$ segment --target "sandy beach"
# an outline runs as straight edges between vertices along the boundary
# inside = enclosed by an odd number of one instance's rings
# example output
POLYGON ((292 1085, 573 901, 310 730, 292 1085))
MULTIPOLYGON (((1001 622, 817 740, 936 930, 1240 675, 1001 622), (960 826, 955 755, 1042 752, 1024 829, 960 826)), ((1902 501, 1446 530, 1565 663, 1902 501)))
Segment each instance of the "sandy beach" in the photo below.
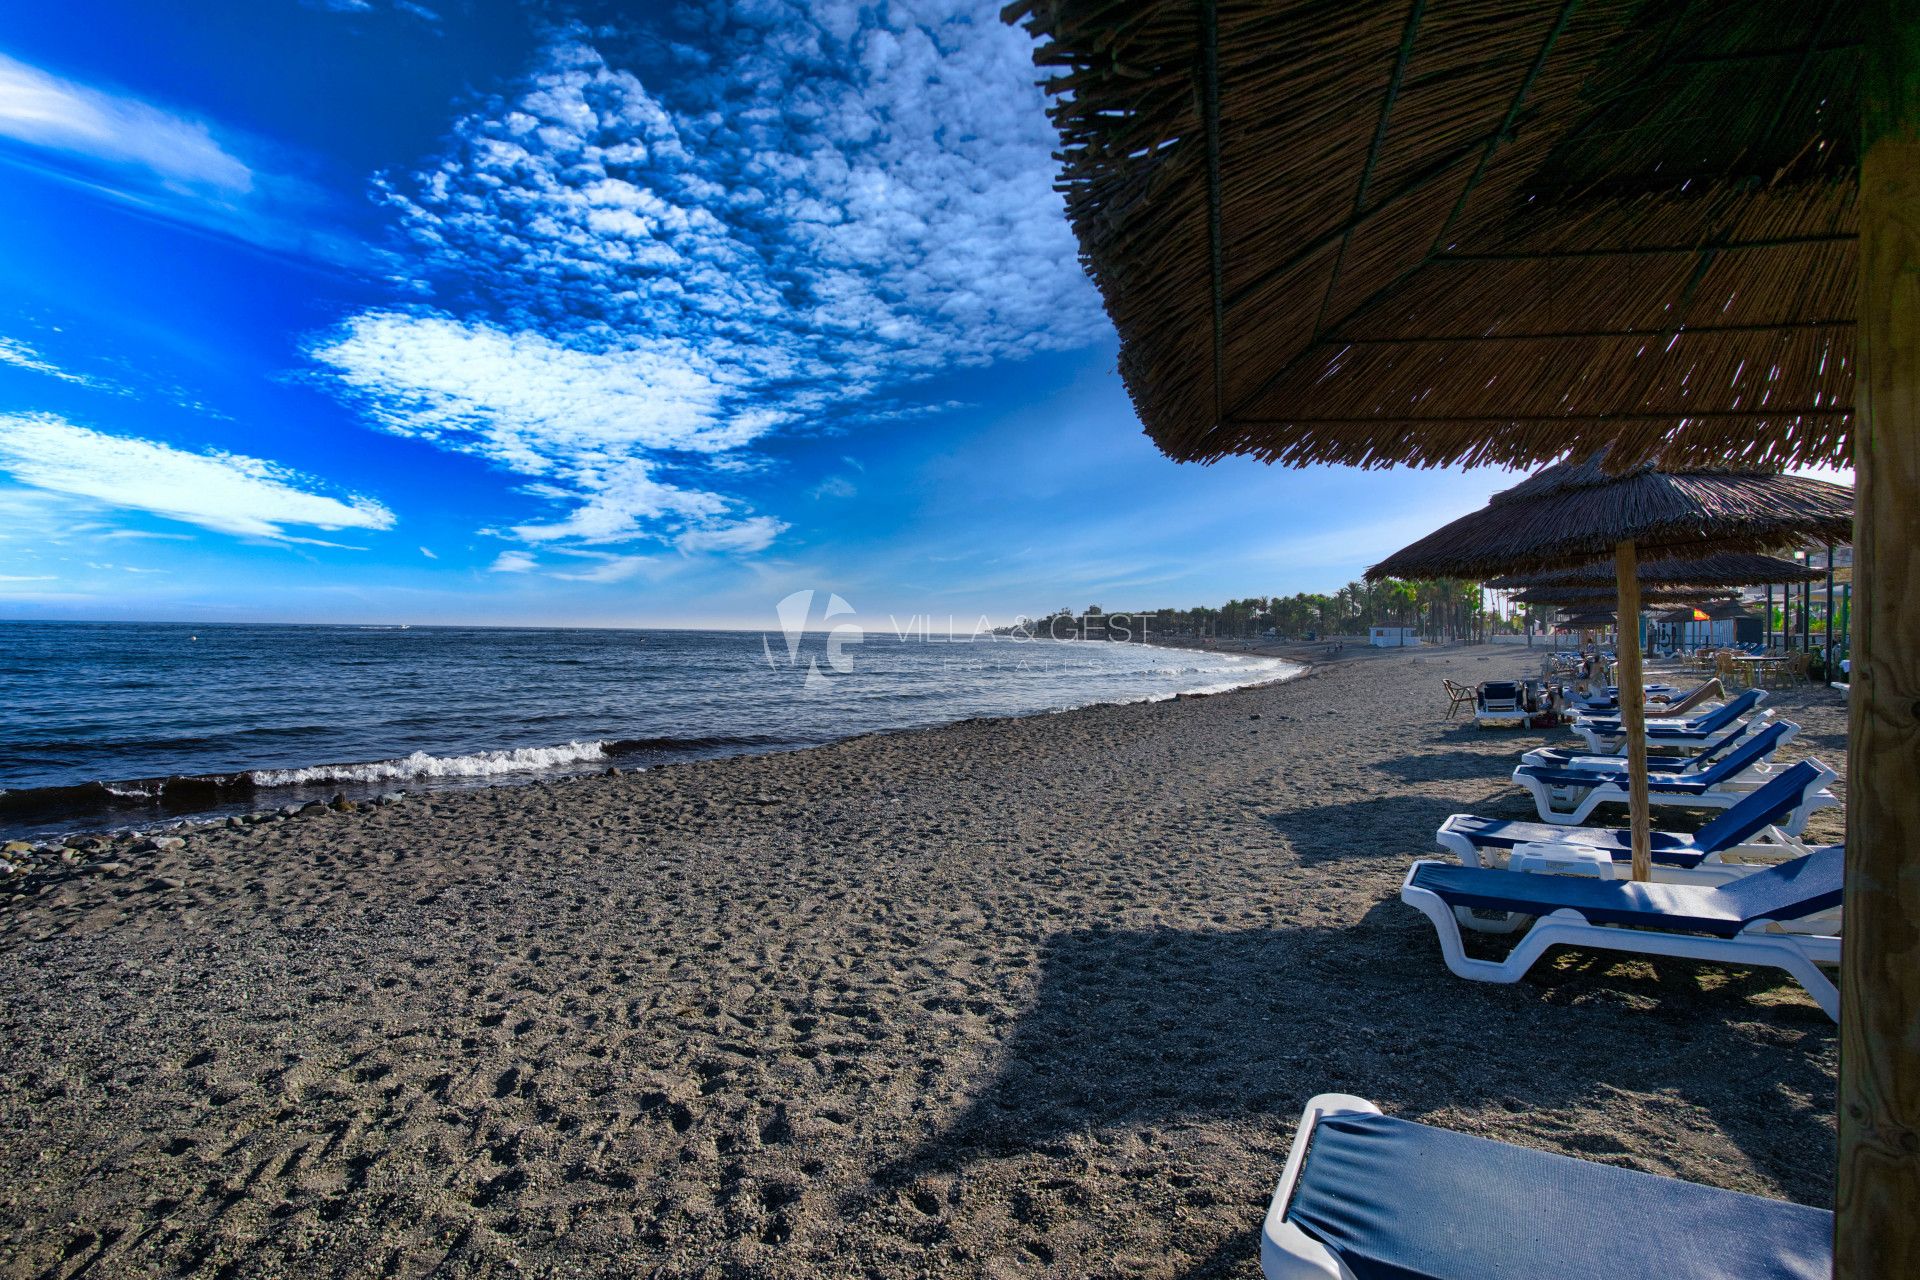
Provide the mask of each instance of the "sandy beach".
MULTIPOLYGON (((1215 696, 873 736, 800 753, 712 761, 195 831, 180 846, 79 861, 0 908, 0 945, 11 983, 0 1024, 0 1276, 1247 1277, 1257 1275, 1256 1232, 1303 1101, 1324 1089, 1359 1093, 1406 1117, 1584 1157, 1811 1204, 1831 1203, 1835 1027, 1784 974, 1565 952, 1514 987, 1466 983, 1445 971, 1427 921, 1396 900, 1400 878, 1449 812, 1532 815, 1507 776, 1522 749, 1571 734, 1485 732, 1446 718, 1439 682, 1532 674, 1541 652, 1503 646, 1347 653, 1296 681, 1215 696)), ((1844 764, 1845 703, 1828 689, 1773 695, 1807 731, 1781 754, 1844 764)), ((1821 813, 1808 838, 1838 839, 1840 819, 1821 813)))

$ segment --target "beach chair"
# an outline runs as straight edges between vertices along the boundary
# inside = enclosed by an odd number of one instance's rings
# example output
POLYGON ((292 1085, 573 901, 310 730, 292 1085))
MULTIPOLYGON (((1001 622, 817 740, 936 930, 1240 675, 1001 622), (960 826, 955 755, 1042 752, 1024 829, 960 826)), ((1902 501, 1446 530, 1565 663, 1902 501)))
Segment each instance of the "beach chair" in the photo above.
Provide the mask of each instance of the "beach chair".
MULTIPOLYGON (((1650 749, 1698 749, 1711 745, 1724 735, 1741 732, 1739 723, 1742 717, 1758 708, 1768 695, 1762 690, 1748 689, 1713 710, 1691 718, 1649 718, 1646 722, 1646 740, 1650 749)), ((1623 722, 1617 717, 1584 716, 1576 718, 1572 731, 1584 739, 1594 755, 1622 754, 1626 745, 1623 722)))
POLYGON ((1529 717, 1522 704, 1524 689, 1519 683, 1511 681, 1488 681, 1479 685, 1475 693, 1475 718, 1478 725, 1484 728, 1511 728, 1524 726, 1529 717))
POLYGON ((1545 875, 1455 865, 1434 860, 1416 860, 1402 884, 1401 899, 1433 921, 1447 967, 1458 976, 1478 981, 1516 983, 1550 946, 1566 945, 1712 961, 1739 967, 1777 967, 1793 975, 1831 1018, 1838 1019, 1838 992, 1819 965, 1838 965, 1843 847, 1826 845, 1799 857, 1711 886, 1599 879, 1580 875, 1545 875), (1505 960, 1478 960, 1465 955, 1457 908, 1475 912, 1504 912, 1536 919, 1505 960))
POLYGON ((1831 1212, 1523 1147, 1387 1116, 1365 1099, 1331 1092, 1309 1099, 1261 1230, 1261 1268, 1266 1280, 1511 1280, 1520 1276, 1563 1280, 1828 1280, 1831 1270, 1831 1212))
MULTIPOLYGON (((1662 773, 1701 771, 1733 749, 1753 737, 1768 733, 1772 746, 1762 758, 1770 758, 1774 750, 1797 736, 1802 728, 1795 721, 1775 721, 1757 715, 1739 726, 1739 732, 1725 736, 1697 751, 1664 754, 1650 758, 1651 767, 1662 773)), ((1525 753, 1520 760, 1525 765, 1606 773, 1620 773, 1626 765, 1621 755, 1592 755, 1577 749, 1557 748, 1536 748, 1525 753)))
POLYGON ((1443 685, 1449 700, 1447 719, 1451 720, 1461 706, 1473 706, 1476 698, 1475 690, 1465 684, 1449 679, 1443 678, 1443 685))
MULTIPOLYGON (((1649 803, 1658 806, 1728 810, 1765 783, 1774 771, 1761 758, 1776 745, 1770 736, 1773 727, 1743 741, 1704 769, 1694 773, 1649 773, 1649 803)), ((1628 776, 1624 767, 1613 773, 1556 769, 1523 765, 1515 769, 1512 780, 1531 794, 1542 822, 1578 826, 1602 803, 1627 803, 1629 796, 1628 776)), ((1781 825, 1790 834, 1799 835, 1812 811, 1841 805, 1839 799, 1826 790, 1817 790, 1781 825)))
MULTIPOLYGON (((1650 832, 1654 879, 1694 883, 1716 880, 1751 871, 1751 865, 1727 862, 1728 858, 1773 862, 1803 855, 1808 847, 1781 829, 1809 799, 1836 779, 1831 769, 1816 762, 1803 760, 1774 773, 1767 781, 1693 833, 1650 832)), ((1456 814, 1446 819, 1436 833, 1436 841, 1470 867, 1503 866, 1510 852, 1520 844, 1552 844, 1604 851, 1615 860, 1617 877, 1631 860, 1630 830, 1616 827, 1575 827, 1456 814)))

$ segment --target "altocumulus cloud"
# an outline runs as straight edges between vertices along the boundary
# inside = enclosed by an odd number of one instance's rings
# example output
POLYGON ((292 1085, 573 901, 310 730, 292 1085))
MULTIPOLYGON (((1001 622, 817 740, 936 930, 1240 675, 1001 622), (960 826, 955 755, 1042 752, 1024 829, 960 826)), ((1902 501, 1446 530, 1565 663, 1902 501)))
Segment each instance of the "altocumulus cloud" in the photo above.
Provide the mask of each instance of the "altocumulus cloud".
POLYGON ((671 29, 619 34, 607 26, 566 28, 548 42, 524 82, 456 122, 446 151, 418 172, 384 180, 380 189, 412 247, 410 292, 428 301, 356 314, 313 341, 309 352, 376 424, 535 478, 530 491, 557 504, 554 517, 501 531, 531 543, 597 545, 647 538, 672 541, 684 551, 753 551, 769 545, 786 526, 713 489, 714 476, 753 468, 753 446, 771 433, 889 416, 888 390, 939 371, 1093 342, 1107 330, 1052 188, 1051 138, 1024 35, 998 22, 993 5, 934 0, 919 4, 759 3, 710 20, 683 6, 671 29))
POLYGON ((226 533, 288 541, 310 541, 286 533, 287 525, 333 530, 350 529, 384 530, 394 525, 394 515, 376 500, 352 495, 338 497, 315 491, 319 483, 272 462, 219 451, 189 452, 161 442, 108 434, 48 414, 0 415, 0 467, 22 484, 127 509, 139 510, 226 533))

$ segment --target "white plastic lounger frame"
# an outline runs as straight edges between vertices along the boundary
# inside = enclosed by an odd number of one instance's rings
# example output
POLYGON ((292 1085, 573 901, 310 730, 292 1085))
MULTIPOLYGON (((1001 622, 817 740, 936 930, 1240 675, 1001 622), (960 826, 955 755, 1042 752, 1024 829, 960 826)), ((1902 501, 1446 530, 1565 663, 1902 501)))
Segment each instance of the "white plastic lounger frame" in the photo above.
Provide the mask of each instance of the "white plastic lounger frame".
MULTIPOLYGON (((1647 735, 1649 750, 1698 750, 1717 744, 1725 738, 1752 731, 1748 722, 1736 721, 1726 727, 1707 733, 1673 732, 1647 735)), ((1617 724, 1597 725, 1576 720, 1570 729, 1585 741, 1590 752, 1600 756, 1625 756, 1627 739, 1617 724)), ((1666 721, 1648 720, 1648 728, 1659 727, 1676 730, 1684 729, 1686 721, 1666 721)), ((1770 719, 1774 714, 1774 709, 1762 708, 1754 711, 1748 719, 1770 719)))
MULTIPOLYGON (((1743 844, 1708 854, 1691 869, 1655 861, 1651 866, 1653 881, 1669 883, 1713 884, 1809 853, 1809 846, 1802 840, 1770 825, 1743 844)), ((1444 824, 1436 833, 1436 842, 1467 866, 1506 869, 1507 851, 1499 846, 1475 844, 1465 833, 1449 830, 1444 824)), ((1617 879, 1630 875, 1630 862, 1617 860, 1617 879)))
MULTIPOLYGON (((1628 803, 1629 793, 1624 779, 1603 781, 1587 786, 1550 783, 1527 772, 1527 765, 1516 769, 1511 780, 1529 792, 1542 822, 1570 826, 1582 825, 1601 803, 1628 803)), ((1729 809, 1772 778, 1774 767, 1762 763, 1715 788, 1700 790, 1662 790, 1658 774, 1649 779, 1649 802, 1656 805, 1711 809, 1729 809)), ((1811 812, 1841 805, 1840 800, 1824 788, 1836 775, 1822 765, 1823 778, 1809 782, 1800 803, 1781 828, 1791 835, 1800 835, 1811 812)))
POLYGON ((1353 1275, 1328 1248, 1285 1218, 1311 1143, 1312 1128, 1325 1116, 1349 1114, 1382 1114, 1379 1108, 1369 1101, 1351 1095, 1326 1093, 1313 1096, 1307 1103, 1263 1225, 1261 1243, 1261 1267, 1266 1280, 1356 1280, 1353 1275))
MULTIPOLYGON (((1617 770, 1624 768, 1625 754, 1576 755, 1561 759, 1556 748, 1540 747, 1525 752, 1520 759, 1522 764, 1551 766, 1564 769, 1617 770)), ((1740 733, 1723 737, 1709 746, 1718 746, 1730 737, 1744 737, 1756 735, 1770 726, 1772 710, 1756 715, 1740 727, 1740 733)), ((1664 770, 1670 765, 1675 772, 1681 771, 1707 747, 1671 756, 1650 756, 1650 760, 1664 770)), ((1803 729, 1799 723, 1789 720, 1780 720, 1786 731, 1778 740, 1776 748, 1792 742, 1803 729)))
POLYGON ((1503 961, 1479 960, 1467 956, 1453 907, 1435 892, 1412 885, 1414 874, 1435 860, 1416 860, 1403 882, 1401 900, 1423 912, 1434 925, 1447 967, 1458 976, 1477 981, 1507 984, 1517 982, 1550 947, 1561 945, 1703 960, 1740 967, 1772 967, 1782 969, 1798 980, 1829 1017, 1838 1020, 1838 991, 1818 965, 1839 965, 1841 940, 1837 934, 1782 933, 1772 920, 1756 920, 1735 937, 1669 932, 1591 923, 1577 911, 1566 907, 1539 918, 1503 961))

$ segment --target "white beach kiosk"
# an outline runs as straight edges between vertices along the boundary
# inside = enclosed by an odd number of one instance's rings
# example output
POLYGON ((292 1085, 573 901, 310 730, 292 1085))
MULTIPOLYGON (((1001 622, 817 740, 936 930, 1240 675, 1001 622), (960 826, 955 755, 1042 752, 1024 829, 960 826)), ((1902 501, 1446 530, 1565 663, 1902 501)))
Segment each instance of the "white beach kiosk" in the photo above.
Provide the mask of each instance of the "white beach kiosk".
POLYGON ((1421 643, 1416 628, 1406 627, 1375 626, 1371 628, 1370 643, 1371 647, 1406 647, 1417 646, 1421 643))

